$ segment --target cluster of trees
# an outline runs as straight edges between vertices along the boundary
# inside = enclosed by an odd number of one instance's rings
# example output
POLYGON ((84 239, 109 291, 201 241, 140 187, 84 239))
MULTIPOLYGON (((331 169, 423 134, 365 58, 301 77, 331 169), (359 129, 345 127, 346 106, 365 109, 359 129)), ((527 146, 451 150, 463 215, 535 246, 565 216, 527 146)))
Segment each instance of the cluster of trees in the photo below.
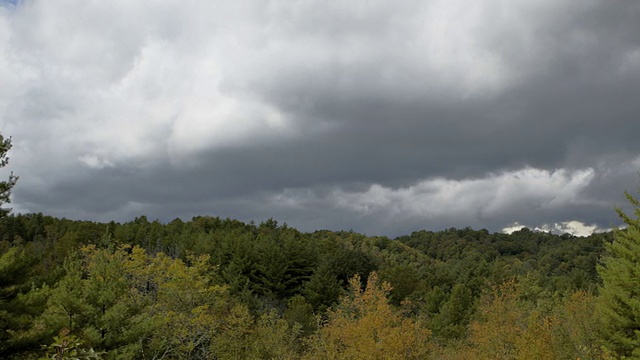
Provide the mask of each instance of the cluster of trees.
MULTIPOLYGON (((434 232, 420 231, 393 239, 324 230, 306 234, 270 219, 258 224, 214 217, 196 217, 186 222, 178 219, 166 224, 141 216, 128 223, 101 223, 61 219, 38 214, 0 216, 0 359, 91 359, 501 359, 595 359, 640 358, 640 203, 628 194, 636 213, 629 215, 619 212, 627 228, 583 238, 522 230, 509 235, 467 228, 434 232)), ((16 179, 13 175, 0 185, 0 205, 6 202, 16 179)), ((10 140, 0 138, 0 167, 5 166, 10 140)))
POLYGON ((522 230, 509 235, 465 228, 433 232, 421 231, 394 239, 367 236, 352 232, 318 231, 306 234, 272 220, 257 224, 213 217, 197 217, 187 222, 178 219, 166 224, 140 217, 128 223, 100 223, 53 218, 41 214, 8 215, 0 219, 0 358, 35 359, 61 351, 79 351, 104 358, 143 359, 331 358, 335 359, 436 358, 442 359, 497 358, 601 359, 621 355, 630 356, 638 346, 637 300, 640 233, 636 218, 626 218, 628 229, 581 238, 522 230))

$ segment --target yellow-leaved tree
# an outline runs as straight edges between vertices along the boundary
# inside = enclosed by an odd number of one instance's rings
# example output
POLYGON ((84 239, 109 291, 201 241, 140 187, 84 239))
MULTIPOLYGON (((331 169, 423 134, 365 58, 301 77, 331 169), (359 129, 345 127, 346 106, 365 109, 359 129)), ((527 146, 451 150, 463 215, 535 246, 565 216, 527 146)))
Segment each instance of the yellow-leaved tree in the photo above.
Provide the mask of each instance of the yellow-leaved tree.
POLYGON ((378 276, 375 272, 370 275, 365 289, 361 290, 361 278, 357 274, 349 281, 351 290, 347 296, 343 297, 337 306, 329 311, 327 322, 309 340, 309 350, 305 356, 306 359, 424 359, 428 358, 433 349, 430 339, 430 331, 419 322, 408 317, 390 304, 387 298, 391 288, 389 284, 385 282, 379 283, 378 276))
POLYGON ((597 322, 593 315, 595 303, 593 296, 583 291, 576 292, 563 299, 556 299, 548 303, 542 302, 538 304, 524 298, 522 286, 513 279, 493 288, 481 298, 475 320, 470 325, 468 343, 464 343, 460 346, 444 349, 441 359, 452 360, 474 359, 483 360, 495 360, 579 359, 604 360, 609 358, 599 350, 597 342, 597 322))

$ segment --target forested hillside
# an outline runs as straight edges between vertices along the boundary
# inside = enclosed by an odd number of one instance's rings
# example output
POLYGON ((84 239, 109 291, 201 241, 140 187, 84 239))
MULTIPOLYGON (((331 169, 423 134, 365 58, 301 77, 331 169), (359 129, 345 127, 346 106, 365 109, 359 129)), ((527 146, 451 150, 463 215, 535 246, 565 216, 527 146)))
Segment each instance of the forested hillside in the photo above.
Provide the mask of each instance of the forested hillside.
POLYGON ((605 233, 582 238, 522 230, 509 235, 467 228, 417 232, 394 239, 367 236, 351 232, 318 231, 306 234, 270 219, 258 225, 228 219, 197 217, 186 223, 178 219, 166 224, 140 217, 128 223, 100 223, 59 219, 40 214, 12 215, 0 219, 0 270, 1 358, 27 359, 75 352, 80 357, 167 359, 299 359, 384 359, 388 358, 483 359, 595 359, 615 355, 602 349, 607 343, 596 314, 598 289, 603 287, 596 267, 615 234, 605 233))

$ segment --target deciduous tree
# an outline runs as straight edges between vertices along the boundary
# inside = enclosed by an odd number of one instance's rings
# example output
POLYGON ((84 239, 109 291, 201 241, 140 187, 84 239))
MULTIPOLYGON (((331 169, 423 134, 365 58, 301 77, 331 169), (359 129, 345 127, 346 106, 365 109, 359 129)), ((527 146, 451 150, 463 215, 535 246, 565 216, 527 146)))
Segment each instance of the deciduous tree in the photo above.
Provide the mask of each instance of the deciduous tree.
POLYGON ((405 316, 398 310, 389 304, 387 297, 391 289, 388 283, 379 283, 377 275, 374 271, 369 277, 366 288, 362 291, 360 278, 357 274, 350 280, 351 290, 350 294, 342 298, 336 308, 328 312, 328 321, 315 335, 311 337, 309 359, 425 359, 433 349, 429 341, 430 337, 430 331, 414 320, 405 316))

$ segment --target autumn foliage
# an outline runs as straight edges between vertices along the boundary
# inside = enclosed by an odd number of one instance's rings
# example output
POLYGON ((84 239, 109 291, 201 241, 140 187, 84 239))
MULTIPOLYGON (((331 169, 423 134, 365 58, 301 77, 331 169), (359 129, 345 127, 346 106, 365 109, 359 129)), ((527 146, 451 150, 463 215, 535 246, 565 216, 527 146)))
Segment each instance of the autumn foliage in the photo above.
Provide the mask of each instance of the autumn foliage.
POLYGON ((419 322, 406 316, 398 309, 389 304, 388 297, 391 287, 387 282, 379 282, 378 275, 374 272, 369 277, 365 288, 361 289, 361 278, 357 275, 350 280, 350 292, 340 300, 336 307, 328 312, 326 321, 316 334, 309 339, 311 350, 306 359, 425 359, 433 349, 430 339, 430 331, 419 322))
POLYGON ((320 231, 306 234, 271 220, 258 225, 207 217, 164 224, 141 217, 127 224, 79 222, 35 214, 0 217, 0 359, 35 359, 72 354, 113 359, 511 359, 608 359, 618 355, 602 330, 616 328, 602 326, 603 300, 596 264, 613 237, 610 233, 578 238, 522 230, 511 235, 491 234, 487 230, 451 229, 440 232, 421 231, 396 239, 370 237, 351 232, 320 231))

